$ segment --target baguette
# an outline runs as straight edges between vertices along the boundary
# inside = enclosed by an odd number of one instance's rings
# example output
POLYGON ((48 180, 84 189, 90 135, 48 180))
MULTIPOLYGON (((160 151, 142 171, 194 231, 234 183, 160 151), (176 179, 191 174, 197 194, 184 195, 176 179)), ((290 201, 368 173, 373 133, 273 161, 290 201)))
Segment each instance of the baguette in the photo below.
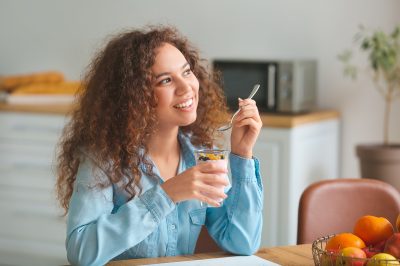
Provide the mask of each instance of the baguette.
POLYGON ((46 94, 68 94, 72 95, 76 94, 78 90, 81 85, 81 83, 77 81, 71 81, 69 82, 64 82, 51 84, 49 83, 40 84, 40 83, 31 84, 31 85, 20 86, 14 89, 11 94, 14 95, 23 95, 46 94))
POLYGON ((29 74, 4 76, 0 77, 0 90, 12 91, 14 89, 20 86, 37 83, 45 84, 50 83, 52 84, 57 83, 64 81, 64 76, 62 73, 55 71, 50 71, 46 72, 41 72, 29 74))

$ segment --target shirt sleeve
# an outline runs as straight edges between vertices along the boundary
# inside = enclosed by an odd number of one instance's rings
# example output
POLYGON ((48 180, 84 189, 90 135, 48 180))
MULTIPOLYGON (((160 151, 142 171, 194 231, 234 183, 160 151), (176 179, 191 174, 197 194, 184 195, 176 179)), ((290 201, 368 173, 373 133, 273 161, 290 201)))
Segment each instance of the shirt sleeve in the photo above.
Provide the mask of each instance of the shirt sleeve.
POLYGON ((99 176, 105 179, 105 173, 98 169, 92 170, 93 164, 85 162, 79 168, 71 199, 67 222, 67 237, 66 241, 67 255, 69 262, 74 265, 103 265, 126 250, 138 244, 157 228, 161 220, 175 208, 175 205, 159 185, 152 187, 139 196, 134 198, 121 206, 116 212, 113 212, 114 208, 113 198, 114 194, 113 187, 99 188, 94 185, 99 176))
POLYGON ((206 226, 210 234, 220 247, 229 252, 240 255, 250 255, 254 253, 258 250, 261 240, 263 197, 263 187, 261 177, 259 171, 259 163, 256 158, 246 159, 233 154, 229 155, 232 179, 232 186, 227 193, 228 197, 220 208, 207 208, 206 226))

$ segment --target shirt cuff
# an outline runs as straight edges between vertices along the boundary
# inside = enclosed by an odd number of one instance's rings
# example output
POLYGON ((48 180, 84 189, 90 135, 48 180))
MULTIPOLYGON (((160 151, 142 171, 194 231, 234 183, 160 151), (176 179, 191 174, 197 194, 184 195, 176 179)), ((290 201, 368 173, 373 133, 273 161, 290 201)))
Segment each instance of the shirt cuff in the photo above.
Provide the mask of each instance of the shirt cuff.
POLYGON ((139 196, 140 199, 150 212, 153 216, 154 220, 158 223, 169 213, 175 208, 175 204, 160 186, 156 185, 139 196))
POLYGON ((254 178, 259 176, 259 162, 257 158, 253 156, 251 159, 245 158, 235 154, 231 153, 230 153, 229 157, 232 176, 233 177, 240 179, 254 179, 254 178))

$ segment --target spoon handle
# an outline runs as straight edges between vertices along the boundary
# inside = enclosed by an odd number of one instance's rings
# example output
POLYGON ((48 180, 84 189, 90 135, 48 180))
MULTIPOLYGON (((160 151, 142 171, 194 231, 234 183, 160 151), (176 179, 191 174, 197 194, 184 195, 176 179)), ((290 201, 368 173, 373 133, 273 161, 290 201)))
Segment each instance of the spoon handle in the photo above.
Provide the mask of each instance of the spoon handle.
MULTIPOLYGON (((252 99, 252 98, 257 92, 260 87, 260 84, 256 84, 253 88, 248 98, 248 99, 252 99)), ((239 108, 233 115, 230 121, 231 124, 236 115, 240 112, 241 108, 239 108)))
POLYGON ((248 99, 252 99, 252 98, 257 92, 260 87, 260 84, 256 84, 253 88, 253 89, 250 94, 248 98, 248 99))
POLYGON ((230 122, 230 124, 232 124, 233 120, 240 111, 242 109, 239 108, 232 116, 230 122))

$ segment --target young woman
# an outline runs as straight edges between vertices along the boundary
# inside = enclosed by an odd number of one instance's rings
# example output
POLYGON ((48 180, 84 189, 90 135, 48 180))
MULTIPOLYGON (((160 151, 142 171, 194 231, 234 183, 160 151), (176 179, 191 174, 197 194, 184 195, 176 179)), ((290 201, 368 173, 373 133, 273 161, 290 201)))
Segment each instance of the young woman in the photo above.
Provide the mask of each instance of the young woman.
POLYGON ((262 223, 262 205, 263 191, 257 158, 252 157, 252 150, 262 125, 255 102, 251 100, 239 100, 240 113, 235 119, 232 131, 230 160, 232 185, 227 194, 215 187, 228 185, 226 180, 220 175, 227 170, 212 162, 195 165, 194 149, 213 147, 216 128, 226 121, 226 108, 222 91, 214 77, 208 73, 195 49, 175 29, 168 27, 151 27, 124 33, 114 37, 94 60, 85 78, 83 89, 79 95, 78 104, 63 134, 58 161, 57 195, 68 216, 66 245, 68 260, 75 265, 102 265, 111 260, 146 257, 172 256, 193 253, 202 224, 206 226, 210 234, 222 249, 235 254, 253 254, 259 246, 262 223), (220 208, 204 208, 200 202, 204 202, 220 208), (218 198, 225 198, 222 206, 217 202, 218 198))

